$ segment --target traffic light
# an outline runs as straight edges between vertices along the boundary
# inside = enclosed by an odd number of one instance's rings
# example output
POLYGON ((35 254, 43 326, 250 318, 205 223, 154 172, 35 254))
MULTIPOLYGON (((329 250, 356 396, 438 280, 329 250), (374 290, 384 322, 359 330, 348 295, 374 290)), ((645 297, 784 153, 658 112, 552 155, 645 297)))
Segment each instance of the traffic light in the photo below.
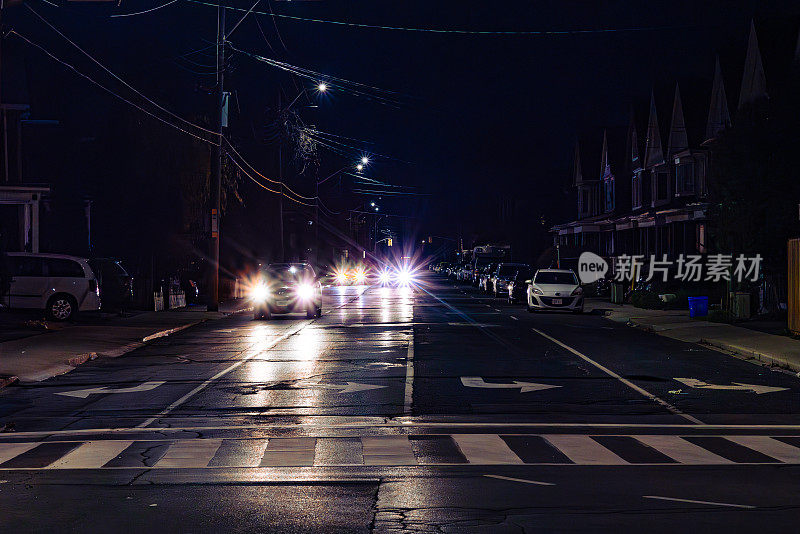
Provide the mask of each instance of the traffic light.
POLYGON ((392 247, 393 240, 391 239, 393 238, 388 238, 387 241, 387 245, 388 247, 392 247))
POLYGON ((432 242, 433 237, 431 236, 429 236, 428 239, 428 243, 431 244, 432 242))

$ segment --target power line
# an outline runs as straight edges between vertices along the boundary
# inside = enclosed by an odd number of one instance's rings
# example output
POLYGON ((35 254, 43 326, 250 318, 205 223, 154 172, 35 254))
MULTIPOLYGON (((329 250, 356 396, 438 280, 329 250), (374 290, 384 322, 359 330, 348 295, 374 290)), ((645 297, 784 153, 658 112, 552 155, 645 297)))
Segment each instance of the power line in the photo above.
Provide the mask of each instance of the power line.
POLYGON ((160 105, 149 98, 120 77, 83 49, 36 11, 26 2, 25 6, 43 22, 55 32, 111 76, 145 100, 174 118, 179 120, 184 123, 198 129, 216 136, 221 134, 205 128, 181 117, 160 105))
MULTIPOLYGON (((298 21, 360 28, 425 33, 466 35, 507 36, 553 36, 591 34, 640 32, 695 28, 701 26, 695 25, 613 28, 562 30, 473 30, 429 28, 380 25, 300 17, 291 15, 253 11, 254 14, 272 17, 298 21)), ((246 11, 238 7, 197 0, 186 0, 187 2, 201 5, 221 8, 236 11, 246 11)))
POLYGON ((200 140, 215 146, 219 146, 219 143, 214 142, 187 130, 160 117, 106 87, 89 76, 81 72, 77 68, 56 56, 42 46, 26 37, 15 30, 10 30, 8 35, 13 34, 41 51, 55 61, 61 64, 81 77, 115 97, 125 102, 131 106, 156 119, 163 123, 200 140))
POLYGON ((136 12, 117 14, 110 15, 110 18, 124 17, 128 17, 141 15, 150 13, 161 9, 173 4, 179 0, 172 0, 165 3, 146 10, 136 12))

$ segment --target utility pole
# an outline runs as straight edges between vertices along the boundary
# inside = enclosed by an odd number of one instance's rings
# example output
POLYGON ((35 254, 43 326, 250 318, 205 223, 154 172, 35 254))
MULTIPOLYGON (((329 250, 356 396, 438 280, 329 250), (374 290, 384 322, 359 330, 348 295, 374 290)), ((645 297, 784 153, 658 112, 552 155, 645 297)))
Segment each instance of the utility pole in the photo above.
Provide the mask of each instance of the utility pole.
POLYGON ((283 161, 282 154, 283 136, 282 138, 284 124, 280 121, 283 121, 281 90, 279 88, 278 101, 278 118, 280 130, 280 134, 278 138, 279 148, 278 154, 279 158, 279 167, 278 172, 280 184, 279 185, 279 220, 280 242, 280 262, 286 261, 284 235, 284 224, 283 201, 284 196, 283 187, 283 161))
POLYGON ((218 6, 217 33, 217 80, 215 100, 217 108, 214 114, 218 129, 218 145, 214 146, 212 151, 210 192, 211 214, 211 226, 210 249, 211 262, 209 276, 208 301, 207 310, 216 312, 219 308, 219 271, 220 249, 221 189, 222 175, 223 141, 224 81, 225 59, 225 24, 226 10, 218 6))

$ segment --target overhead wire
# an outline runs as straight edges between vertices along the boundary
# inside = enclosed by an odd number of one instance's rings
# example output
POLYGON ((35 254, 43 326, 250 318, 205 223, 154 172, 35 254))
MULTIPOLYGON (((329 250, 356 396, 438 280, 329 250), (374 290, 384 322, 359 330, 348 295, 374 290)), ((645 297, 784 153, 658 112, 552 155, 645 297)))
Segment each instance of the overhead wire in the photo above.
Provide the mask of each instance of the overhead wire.
POLYGON ((117 93, 80 71, 71 64, 61 59, 39 44, 33 41, 15 30, 11 30, 7 33, 15 35, 44 53, 55 61, 61 64, 79 76, 133 107, 169 126, 200 140, 215 146, 219 146, 218 142, 212 141, 185 129, 155 114, 117 93))
POLYGON ((145 100, 157 108, 178 120, 186 124, 205 132, 219 137, 220 133, 196 124, 183 118, 155 102, 132 86, 126 81, 112 71, 73 41, 30 6, 28 3, 23 4, 42 21, 55 32, 111 76, 145 100))
POLYGON ((113 14, 108 17, 112 18, 127 17, 142 15, 150 13, 159 10, 175 3, 180 0, 172 0, 165 3, 146 10, 135 12, 119 14, 113 14))

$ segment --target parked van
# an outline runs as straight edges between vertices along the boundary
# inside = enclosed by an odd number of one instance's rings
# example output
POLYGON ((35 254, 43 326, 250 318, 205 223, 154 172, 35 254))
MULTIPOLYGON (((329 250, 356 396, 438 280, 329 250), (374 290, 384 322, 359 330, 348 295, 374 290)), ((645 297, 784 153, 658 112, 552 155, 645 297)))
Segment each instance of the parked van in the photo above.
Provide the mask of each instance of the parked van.
POLYGON ((8 295, 2 296, 3 304, 13 309, 44 309, 50 319, 58 321, 67 321, 80 311, 96 311, 100 309, 100 292, 96 276, 86 259, 73 256, 54 254, 15 253, 9 252, 7 256, 11 278, 10 289, 8 295))

